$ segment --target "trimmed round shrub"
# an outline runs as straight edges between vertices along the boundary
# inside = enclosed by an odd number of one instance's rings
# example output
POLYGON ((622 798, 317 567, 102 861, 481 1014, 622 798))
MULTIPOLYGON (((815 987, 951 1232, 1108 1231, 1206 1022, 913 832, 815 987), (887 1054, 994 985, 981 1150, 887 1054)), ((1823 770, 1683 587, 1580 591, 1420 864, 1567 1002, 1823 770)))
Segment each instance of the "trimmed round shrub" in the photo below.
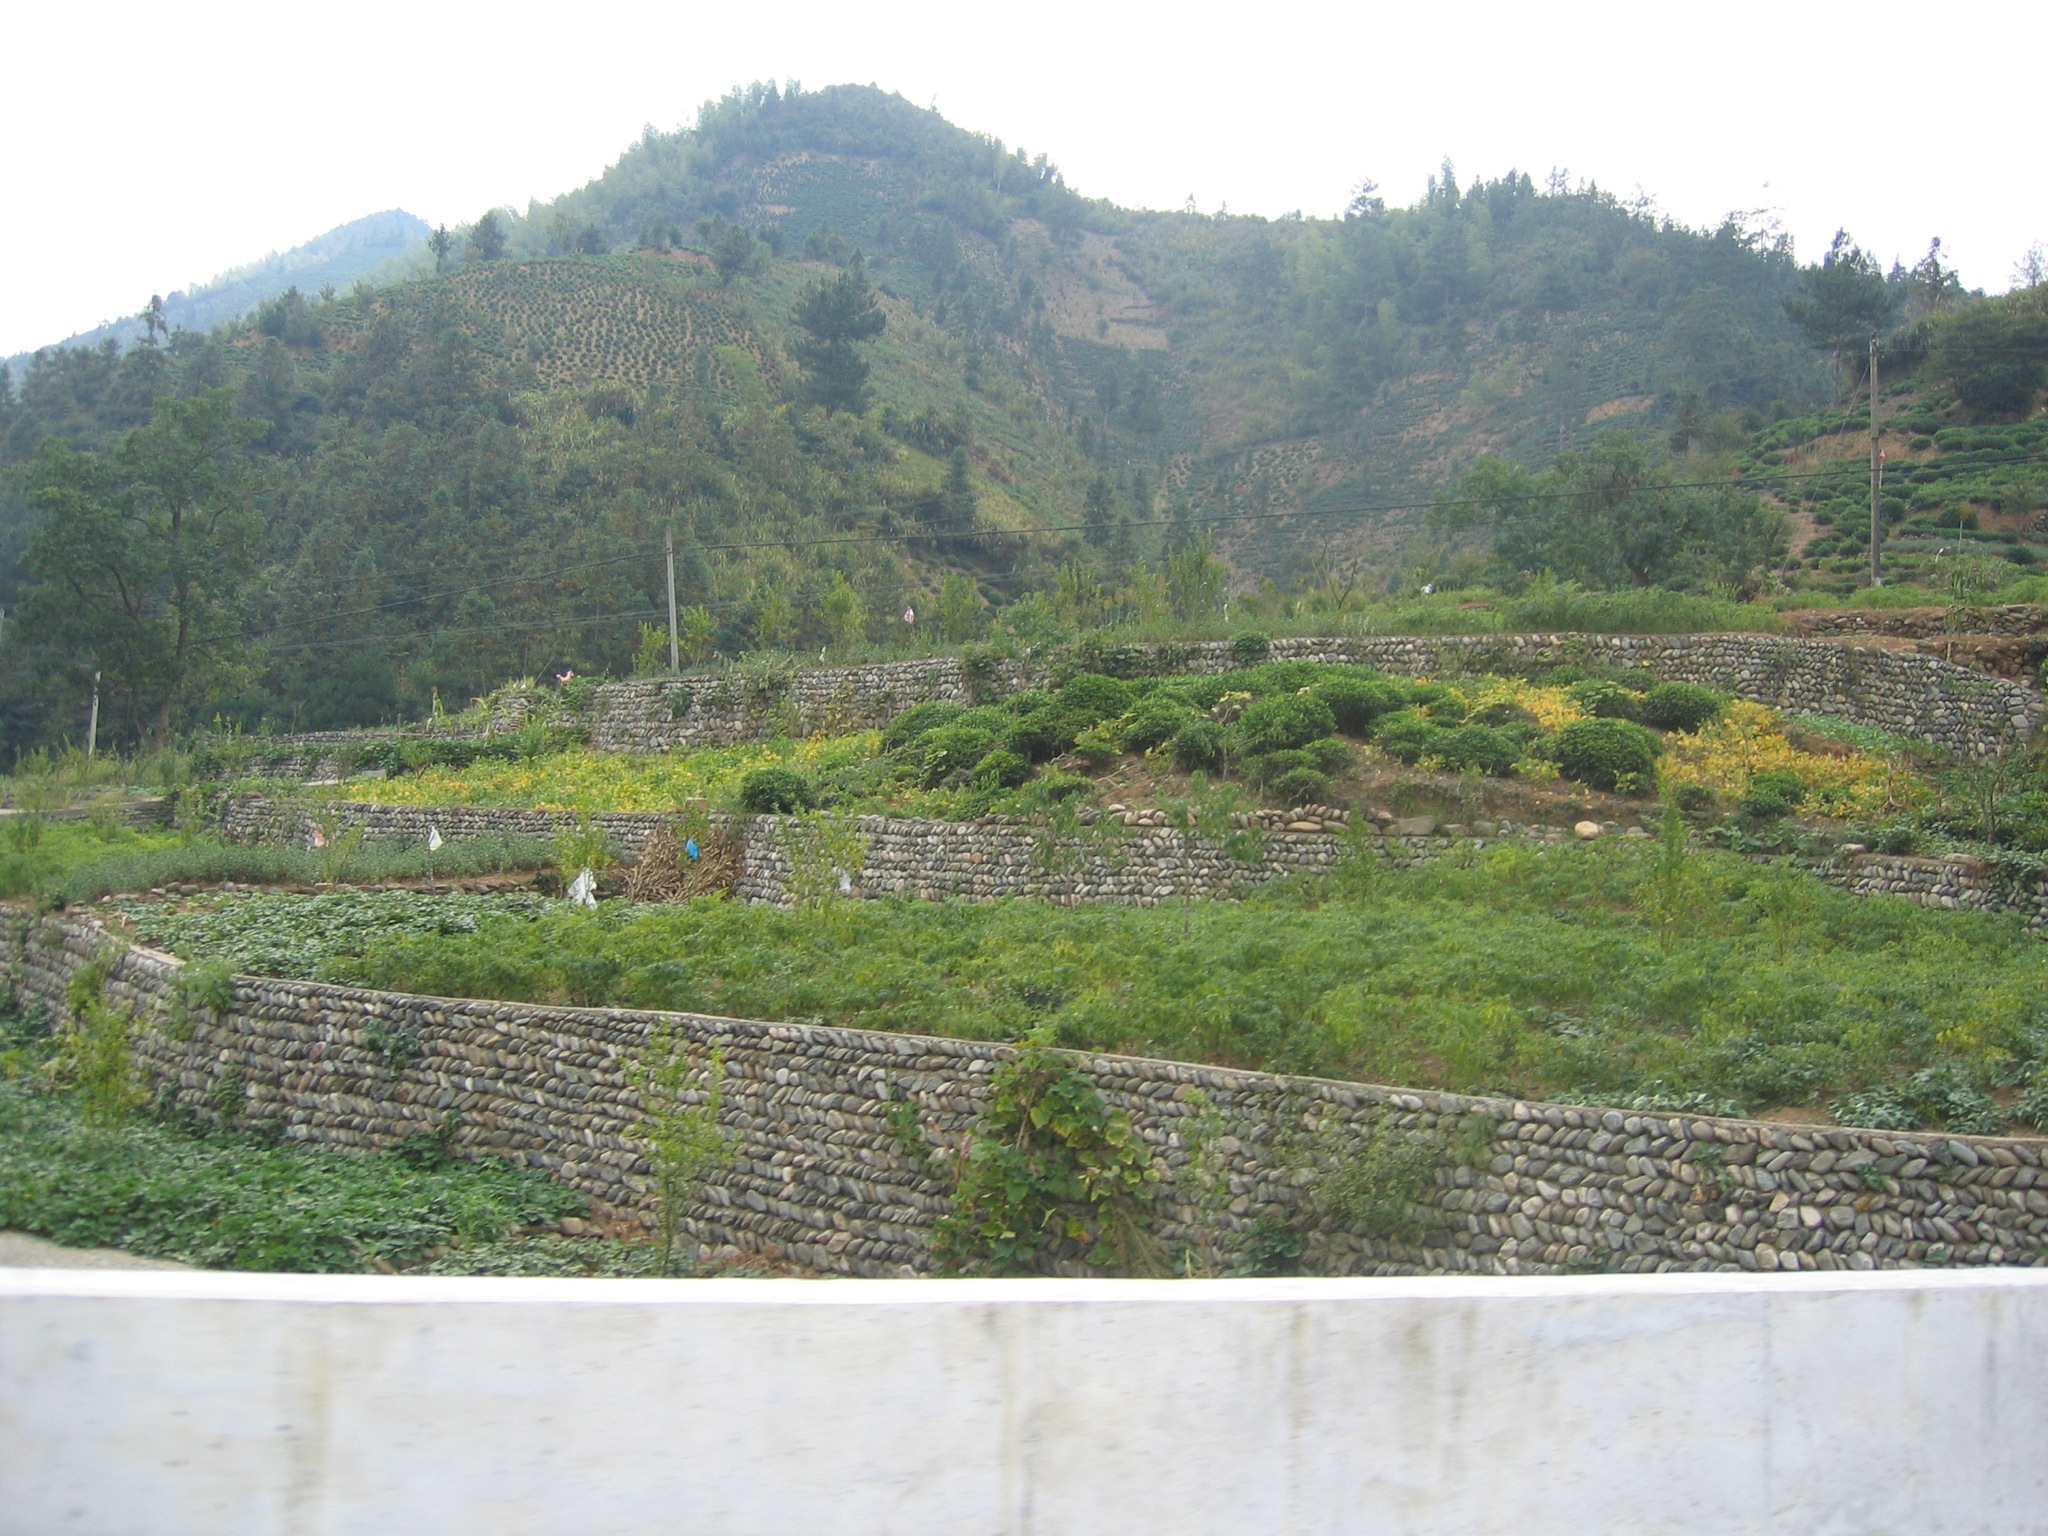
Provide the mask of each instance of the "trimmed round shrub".
POLYGON ((1801 776, 1793 770, 1779 768, 1761 770, 1752 775, 1748 789, 1778 796, 1795 806, 1804 802, 1810 788, 1801 776))
POLYGON ((1711 809, 1714 803, 1714 795, 1705 786, 1695 783, 1683 783, 1674 787, 1671 794, 1671 802, 1680 812, 1701 813, 1711 809))
POLYGON ((1663 682, 1653 686, 1644 697, 1638 711, 1638 718, 1645 724, 1659 729, 1692 733, 1719 714, 1724 704, 1723 696, 1706 687, 1682 682, 1663 682))
POLYGON ((1789 815, 1794 808, 1793 802, 1780 792, 1769 787, 1752 785, 1741 798, 1738 808, 1745 817, 1757 821, 1773 820, 1789 815))
POLYGON ((1403 710, 1385 717, 1378 723, 1373 738, 1374 745, 1398 761, 1412 765, 1425 755, 1435 755, 1438 743, 1445 734, 1444 730, 1427 717, 1414 710, 1403 710))
POLYGON ((1499 729, 1514 726, 1541 726, 1538 718, 1528 709, 1501 699, 1469 713, 1466 719, 1468 725, 1499 729))
POLYGON ((1571 697, 1593 717, 1603 719, 1632 720, 1637 718, 1642 701, 1639 696, 1618 684, 1599 679, 1590 679, 1573 685, 1568 691, 1571 697))
POLYGON ((1134 693, 1129 683, 1101 674, 1083 673, 1068 680, 1053 695, 1062 713, 1072 719, 1076 732, 1100 721, 1119 717, 1130 710, 1134 701, 1134 693))
POLYGON ((1564 776, 1596 790, 1611 790, 1646 785, 1663 747, 1657 735, 1632 721, 1609 718, 1597 718, 1566 725, 1551 738, 1550 751, 1564 776))
POLYGON ((810 780, 793 770, 771 767, 752 770, 742 781, 738 796, 741 809, 754 814, 790 814, 814 807, 817 802, 816 790, 810 780))
POLYGON ((1225 726, 1209 719, 1198 717, 1186 723, 1173 740, 1173 758, 1175 765, 1185 771, 1212 770, 1222 763, 1226 736, 1225 726))
POLYGON ((1080 728, 1054 703, 1046 702, 1022 714, 1005 734, 1005 746, 1034 763, 1048 761, 1070 749, 1080 728))
POLYGON ((1770 769, 1755 773, 1739 803, 1740 813, 1754 820, 1771 820, 1788 815, 1805 800, 1809 788, 1797 773, 1784 769, 1770 769))
POLYGON ((1431 752, 1449 765, 1461 769, 1473 769, 1490 776, 1503 777, 1510 775, 1519 753, 1517 743, 1505 732, 1484 726, 1470 724, 1443 733, 1431 752))
POLYGON ((1258 632, 1246 632, 1233 637, 1228 644, 1228 653, 1233 662, 1242 667, 1256 666, 1268 660, 1271 649, 1271 640, 1268 635, 1258 632))
POLYGON ((1353 751, 1342 739, 1332 736, 1309 742, 1302 750, 1317 769, 1328 774, 1336 774, 1352 761, 1353 751))
POLYGON ((1162 696, 1146 699, 1129 717, 1121 732, 1121 743, 1125 751, 1144 751, 1173 740, 1188 723, 1201 717, 1197 712, 1177 699, 1162 696))
POLYGON ((959 780, 971 773, 977 764, 1002 744, 995 731, 978 724, 958 721, 927 733, 919 744, 922 754, 922 781, 925 787, 934 787, 959 780))
POLYGON ((970 782, 979 787, 1009 789, 1019 787, 1032 777, 1032 768, 1022 755, 1004 748, 999 748, 989 753, 974 766, 970 782))
POLYGON ((1409 690, 1412 703, 1426 710, 1429 718, 1440 726, 1452 726, 1463 722, 1469 709, 1463 700, 1444 685, 1431 683, 1415 685, 1409 690))
POLYGON ((896 717, 883 731, 881 744, 884 751, 893 752, 913 744, 930 731, 950 723, 967 712, 967 707, 958 703, 933 701, 915 705, 896 717))
POLYGON ((1370 737, 1375 720, 1404 708, 1408 701, 1408 691, 1391 680, 1363 677, 1338 677, 1316 684, 1313 691, 1330 707, 1338 732, 1363 740, 1370 737))
POLYGON ((1296 767, 1279 776, 1268 786, 1268 794, 1276 803, 1290 808, 1308 804, 1326 803, 1333 791, 1333 781, 1329 775, 1309 767, 1296 767))
POLYGON ((1256 700, 1247 706, 1232 728, 1239 750, 1247 755, 1302 747, 1312 741, 1334 735, 1337 726, 1329 705, 1311 692, 1274 695, 1256 700))

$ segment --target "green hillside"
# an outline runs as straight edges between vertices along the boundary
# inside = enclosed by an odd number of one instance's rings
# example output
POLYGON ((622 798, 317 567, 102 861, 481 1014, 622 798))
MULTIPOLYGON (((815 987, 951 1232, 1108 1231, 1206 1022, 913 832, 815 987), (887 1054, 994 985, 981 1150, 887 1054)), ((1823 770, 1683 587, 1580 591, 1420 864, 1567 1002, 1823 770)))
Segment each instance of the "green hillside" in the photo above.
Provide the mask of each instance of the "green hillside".
MULTIPOLYGON (((48 352, 0 398, 0 602, 19 618, 0 657, 0 732, 13 746, 80 733, 86 673, 114 647, 79 616, 116 603, 110 587, 65 589, 26 554, 62 483, 111 507, 152 437, 112 451, 168 400, 225 389, 254 440, 217 421, 215 447, 261 526, 198 594, 207 634, 242 644, 213 667, 163 672, 164 599, 144 600, 104 720, 118 740, 215 718, 256 726, 340 726, 461 704, 511 676, 625 671, 662 604, 661 537, 677 536, 680 600, 707 615, 702 650, 888 646, 912 606, 937 638, 971 637, 991 610, 1040 591, 1070 620, 1194 611, 1261 581, 1395 591, 1420 567, 1479 573, 1490 545, 1428 516, 1430 500, 1491 454, 1530 473, 1625 429, 1662 474, 1703 452, 1717 475, 1790 463, 1789 435, 1850 386, 1788 314, 1820 270, 1735 225, 1691 231, 1591 187, 1442 175, 1408 208, 1363 193, 1339 220, 1135 212, 1080 196, 1051 165, 869 87, 791 93, 760 86, 705 107, 692 130, 644 137, 598 179, 549 203, 479 216, 417 279, 322 300, 287 292, 244 321, 129 348, 48 352), (860 410, 819 408, 804 305, 840 279, 870 286, 884 329, 849 346, 869 369, 860 410), (1208 540, 1228 569, 1165 565, 1208 540), (104 460, 50 458, 59 442, 104 460)), ((1769 571, 1740 546, 1744 595, 1769 571)), ((1695 562, 1669 581, 1723 584, 1695 562)))

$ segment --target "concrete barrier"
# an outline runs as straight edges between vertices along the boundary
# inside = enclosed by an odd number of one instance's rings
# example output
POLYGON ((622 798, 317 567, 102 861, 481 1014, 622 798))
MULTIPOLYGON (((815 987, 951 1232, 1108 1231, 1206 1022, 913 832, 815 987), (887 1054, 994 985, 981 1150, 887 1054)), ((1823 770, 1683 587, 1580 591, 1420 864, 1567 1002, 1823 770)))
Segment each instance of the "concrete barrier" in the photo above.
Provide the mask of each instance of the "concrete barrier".
POLYGON ((116 1533, 607 1532, 1058 1533, 1632 1533, 2020 1533, 2048 1531, 2048 1273, 2011 1271, 1237 1282, 521 1281, 0 1270, 0 1533, 116 1533))

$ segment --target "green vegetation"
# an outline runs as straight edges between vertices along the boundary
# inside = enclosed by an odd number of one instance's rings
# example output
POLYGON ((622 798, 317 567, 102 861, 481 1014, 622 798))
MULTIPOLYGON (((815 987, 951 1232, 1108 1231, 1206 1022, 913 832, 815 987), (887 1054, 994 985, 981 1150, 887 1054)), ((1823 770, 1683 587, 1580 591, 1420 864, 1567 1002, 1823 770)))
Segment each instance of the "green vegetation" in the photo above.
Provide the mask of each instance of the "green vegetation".
POLYGON ((86 905, 106 895, 188 883, 236 882, 261 885, 362 884, 429 877, 445 879, 541 868, 551 861, 550 845, 530 839, 493 835, 454 842, 434 854, 413 843, 349 841, 319 851, 228 842, 217 837, 99 831, 85 824, 54 824, 31 853, 0 853, 0 896, 30 895, 45 905, 86 905))
POLYGON ((1068 1057, 1050 1046, 1046 1037, 1027 1037, 1022 1049, 994 1073, 989 1098, 958 1164, 951 1209, 933 1228, 933 1257, 940 1272, 1013 1274, 1045 1272, 1059 1259, 1079 1259, 1124 1274, 1158 1273, 1163 1267, 1145 1221, 1150 1186, 1160 1178, 1148 1148, 1121 1112, 1108 1110, 1096 1088, 1068 1057))
MULTIPOLYGON (((1367 855, 1323 881, 1294 881, 1233 904, 1197 902, 1188 910, 859 902, 797 913, 716 902, 479 917, 476 932, 397 934, 350 954, 302 949, 299 973, 443 995, 660 1008, 976 1038, 1018 1038, 1043 1026, 1058 1045, 1334 1077, 1524 1095, 1662 1098, 1751 1110, 1872 1092, 1931 1067, 1960 1073, 1983 1092, 2026 1087, 2048 1062, 2048 1020, 2040 1005, 2048 955, 2015 920, 1925 911, 1901 900, 1851 897, 1794 870, 1718 853, 1672 854, 1646 842, 1547 849, 1513 846, 1392 876, 1367 855)), ((202 915, 165 913, 144 930, 184 953, 241 960, 269 941, 202 915)), ((256 907, 292 944, 320 925, 288 915, 302 897, 256 907)))
POLYGON ((581 1196, 539 1175, 493 1159, 458 1163, 399 1153, 359 1154, 284 1145, 258 1129, 221 1129, 129 1118, 110 1123, 87 1114, 78 1096, 37 1089, 20 1078, 0 1080, 0 1227, 30 1231, 73 1246, 107 1246, 214 1268, 358 1273, 388 1266, 416 1267, 473 1244, 488 1245, 501 1266, 527 1246, 509 1241, 521 1227, 552 1223, 585 1207, 581 1196))
MULTIPOLYGON (((690 131, 647 136, 598 180, 549 204, 438 233, 405 282, 338 295, 283 294, 246 324, 164 335, 162 313, 128 352, 50 351, 0 403, 0 530, 0 603, 25 609, 0 663, 0 720, 11 745, 77 738, 110 611, 67 611, 64 572, 107 568, 125 547, 112 524, 50 517, 63 493, 118 508, 127 463, 171 415, 229 399, 248 451, 215 455, 219 484, 259 486, 221 506, 236 536, 214 552, 226 576, 149 611, 203 616, 207 646, 100 657, 112 695, 100 729, 123 743, 212 720, 319 728, 458 707, 509 676, 626 671, 662 601, 659 545, 672 531, 697 654, 773 646, 854 654, 969 642, 991 628, 1036 646, 1048 627, 1227 633, 1224 608, 1277 635, 1347 617, 1360 628, 1502 626, 1558 537, 1492 562, 1472 535, 1431 536, 1417 513, 1361 514, 1429 499, 1487 442, 1525 472, 1558 457, 1557 483, 1625 532, 1550 565, 1589 584, 1680 583, 1692 594, 1548 592, 1536 606, 1574 610, 1574 627, 1736 627, 1771 621, 1707 590, 1760 591, 1778 525, 1748 487, 1711 490, 1752 435, 1821 405, 1826 375, 1784 307, 1822 277, 1739 223, 1691 231, 1587 187, 1441 175, 1407 208, 1365 192, 1341 221, 1128 212, 1078 196, 1052 167, 871 89, 754 89, 707 106, 690 131), (1469 588, 1490 562, 1505 583, 1488 612, 1406 601, 1424 583, 1469 588)), ((1926 367, 1981 402, 1939 340, 1946 310, 1925 337, 1926 367)))
POLYGON ((136 937, 146 945, 225 960, 242 973, 272 976, 311 976, 328 968, 337 958, 359 955, 375 942, 401 935, 474 934, 485 921, 533 921, 556 904, 546 897, 516 893, 495 896, 427 895, 402 889, 299 896, 266 893, 246 895, 214 904, 173 908, 153 901, 129 900, 118 905, 134 921, 136 937))

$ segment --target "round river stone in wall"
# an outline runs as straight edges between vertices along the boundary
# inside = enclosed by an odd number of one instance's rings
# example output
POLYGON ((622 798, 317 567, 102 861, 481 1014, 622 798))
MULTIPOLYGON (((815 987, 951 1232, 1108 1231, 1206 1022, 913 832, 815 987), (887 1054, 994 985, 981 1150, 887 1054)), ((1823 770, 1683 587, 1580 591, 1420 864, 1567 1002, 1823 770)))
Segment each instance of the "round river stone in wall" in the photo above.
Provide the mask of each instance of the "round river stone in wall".
POLYGON ((1602 834, 1602 828, 1599 823, 1589 820, 1583 820, 1576 823, 1573 830, 1580 839, 1590 840, 1596 838, 1602 834))

